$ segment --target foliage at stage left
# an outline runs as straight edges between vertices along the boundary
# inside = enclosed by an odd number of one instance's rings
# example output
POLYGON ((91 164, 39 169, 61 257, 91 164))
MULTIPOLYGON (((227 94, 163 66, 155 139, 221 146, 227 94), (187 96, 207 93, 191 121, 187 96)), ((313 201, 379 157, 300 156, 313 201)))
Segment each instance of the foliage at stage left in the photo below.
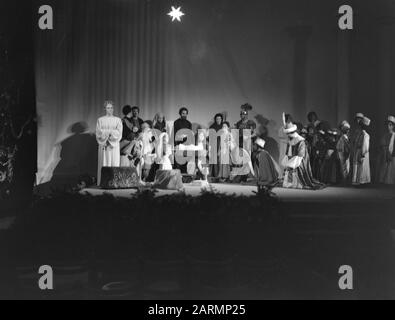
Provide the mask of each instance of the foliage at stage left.
POLYGON ((191 197, 182 193, 170 196, 156 197, 155 191, 143 190, 130 199, 120 199, 107 195, 95 197, 73 193, 59 193, 47 198, 36 199, 32 207, 24 214, 17 218, 11 233, 15 247, 13 251, 20 259, 37 260, 44 256, 48 259, 85 259, 105 257, 118 254, 142 254, 146 252, 156 252, 163 254, 172 248, 172 255, 176 252, 184 254, 192 247, 197 247, 193 243, 206 244, 209 248, 211 243, 223 243, 228 248, 239 237, 244 234, 243 229, 259 224, 260 232, 265 232, 265 229, 275 232, 275 226, 281 225, 282 218, 278 211, 279 206, 276 197, 268 190, 259 192, 253 197, 245 197, 227 196, 210 192, 203 192, 200 197, 191 197))

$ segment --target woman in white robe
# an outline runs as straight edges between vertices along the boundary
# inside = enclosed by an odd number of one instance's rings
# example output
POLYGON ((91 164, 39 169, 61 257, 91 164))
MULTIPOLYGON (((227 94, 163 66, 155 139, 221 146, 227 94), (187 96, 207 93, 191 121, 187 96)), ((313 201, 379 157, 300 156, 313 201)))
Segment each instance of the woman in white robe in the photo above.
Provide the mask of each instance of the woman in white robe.
POLYGON ((123 125, 121 119, 113 115, 114 111, 114 106, 112 102, 106 102, 105 107, 106 115, 98 119, 97 123, 96 132, 96 138, 99 145, 98 150, 98 177, 97 181, 99 187, 101 183, 101 169, 104 167, 120 167, 120 142, 122 138, 123 125))
POLYGON ((371 183, 370 154, 369 156, 370 144, 370 135, 366 132, 366 128, 370 126, 371 120, 365 117, 360 124, 361 130, 356 138, 353 148, 353 169, 352 184, 356 186, 366 185, 371 183))

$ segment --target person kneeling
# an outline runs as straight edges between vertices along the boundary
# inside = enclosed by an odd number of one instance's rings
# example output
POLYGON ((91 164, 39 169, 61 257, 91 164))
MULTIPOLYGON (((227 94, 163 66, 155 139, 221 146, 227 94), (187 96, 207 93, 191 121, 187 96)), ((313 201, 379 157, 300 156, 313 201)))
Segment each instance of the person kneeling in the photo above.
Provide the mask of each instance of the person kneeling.
POLYGON ((323 188, 325 186, 314 179, 311 169, 309 156, 305 139, 297 133, 297 126, 291 123, 284 125, 284 131, 288 137, 288 141, 286 150, 286 154, 282 162, 282 164, 285 169, 284 174, 283 187, 286 188, 315 190, 323 188))
POLYGON ((171 158, 173 155, 172 147, 169 143, 169 136, 166 132, 160 135, 158 145, 156 151, 156 161, 159 165, 159 169, 156 173, 155 180, 153 186, 155 188, 163 190, 181 190, 185 187, 183 185, 181 171, 179 170, 173 170, 171 158))
POLYGON ((269 188, 276 186, 278 182, 280 174, 280 167, 271 156, 264 148, 265 146, 265 142, 262 138, 258 137, 255 141, 253 146, 254 150, 252 158, 257 181, 258 189, 269 188))

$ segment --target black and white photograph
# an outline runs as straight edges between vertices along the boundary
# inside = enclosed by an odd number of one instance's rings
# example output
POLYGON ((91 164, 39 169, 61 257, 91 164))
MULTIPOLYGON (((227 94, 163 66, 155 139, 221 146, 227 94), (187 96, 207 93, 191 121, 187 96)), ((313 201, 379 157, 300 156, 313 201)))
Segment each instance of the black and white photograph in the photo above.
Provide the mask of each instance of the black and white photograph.
POLYGON ((133 300, 142 319, 182 319, 226 316, 245 320, 254 310, 253 302, 275 300, 395 300, 395 0, 0 0, 0 300, 133 300))

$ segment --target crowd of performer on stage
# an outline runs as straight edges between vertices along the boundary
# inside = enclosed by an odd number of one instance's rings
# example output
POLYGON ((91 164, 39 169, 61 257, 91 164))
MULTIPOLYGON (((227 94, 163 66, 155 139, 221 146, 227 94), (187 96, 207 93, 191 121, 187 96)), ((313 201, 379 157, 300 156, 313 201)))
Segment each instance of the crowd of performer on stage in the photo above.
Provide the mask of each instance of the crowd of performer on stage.
MULTIPOLYGON (((328 122, 320 120, 315 112, 308 113, 308 123, 304 125, 298 123, 288 114, 283 114, 282 125, 279 133, 280 147, 280 156, 277 160, 268 152, 266 141, 267 135, 249 116, 253 106, 246 104, 241 106, 240 121, 232 126, 222 114, 214 115, 213 124, 208 128, 194 128, 189 119, 189 111, 186 107, 180 109, 178 118, 171 127, 163 114, 157 114, 152 121, 145 121, 140 118, 140 111, 138 107, 124 106, 122 119, 114 116, 114 104, 110 101, 105 101, 105 116, 98 119, 96 133, 99 148, 98 182, 100 186, 101 167, 130 167, 135 169, 142 185, 149 184, 162 188, 182 189, 184 180, 208 182, 255 184, 262 189, 277 186, 286 188, 318 190, 328 185, 357 186, 366 186, 372 182, 370 155, 370 137, 368 130, 372 121, 361 113, 356 114, 353 124, 345 120, 333 129, 328 122)), ((388 132, 382 140, 375 181, 387 185, 395 185, 395 116, 388 116, 386 123, 388 132)))

